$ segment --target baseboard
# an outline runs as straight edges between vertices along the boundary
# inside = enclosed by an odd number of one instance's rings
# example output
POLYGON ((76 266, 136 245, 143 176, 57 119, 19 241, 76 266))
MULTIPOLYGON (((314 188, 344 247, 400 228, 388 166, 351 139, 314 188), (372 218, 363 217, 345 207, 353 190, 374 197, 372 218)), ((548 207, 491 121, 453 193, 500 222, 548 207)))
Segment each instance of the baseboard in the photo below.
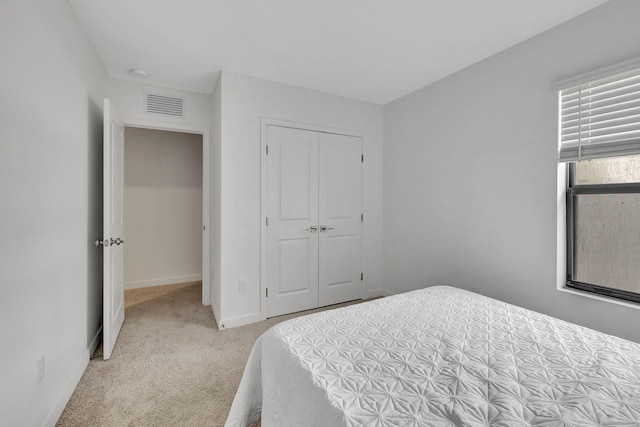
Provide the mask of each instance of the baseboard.
POLYGON ((90 357, 94 354, 100 343, 100 341, 102 330, 102 324, 99 329, 95 335, 89 346, 88 353, 89 357, 90 357))
POLYGON ((220 326, 220 313, 219 308, 213 299, 211 299, 210 302, 210 306, 211 306, 214 317, 214 318, 219 329, 223 329, 220 326))
POLYGON ((55 426, 81 379, 90 361, 90 354, 88 350, 82 354, 77 361, 73 370, 69 378, 60 393, 55 403, 50 410, 45 422, 41 425, 44 427, 51 427, 55 426))
POLYGON ((251 313, 251 314, 224 319, 221 319, 218 325, 221 330, 235 327, 257 322, 262 321, 266 319, 261 313, 251 313))
POLYGON ((168 277, 141 281, 130 282, 126 282, 124 286, 125 290, 141 288, 148 287, 165 285, 189 282, 202 280, 202 274, 197 274, 193 275, 189 275, 168 277))
POLYGON ((382 297, 385 297, 393 295, 392 293, 386 290, 382 289, 376 289, 374 290, 367 290, 363 299, 367 300, 370 299, 382 297))
POLYGON ((89 363, 91 357, 95 352, 100 342, 102 330, 102 324, 91 342, 86 353, 82 354, 76 364, 71 376, 69 378, 58 398, 57 402, 51 409, 42 427, 48 427, 55 426, 81 379, 89 363))

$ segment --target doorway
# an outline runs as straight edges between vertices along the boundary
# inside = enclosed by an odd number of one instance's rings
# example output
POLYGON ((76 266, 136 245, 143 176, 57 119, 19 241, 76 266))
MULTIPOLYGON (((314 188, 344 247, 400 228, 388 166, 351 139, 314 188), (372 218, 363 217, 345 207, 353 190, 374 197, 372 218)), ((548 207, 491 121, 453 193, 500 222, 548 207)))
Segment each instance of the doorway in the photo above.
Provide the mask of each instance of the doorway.
POLYGON ((124 253, 124 286, 126 290, 189 282, 202 281, 202 301, 208 303, 207 287, 203 251, 205 247, 203 227, 209 221, 202 217, 209 211, 204 208, 207 201, 203 166, 206 153, 203 134, 133 126, 125 126, 124 226, 127 243, 124 253))

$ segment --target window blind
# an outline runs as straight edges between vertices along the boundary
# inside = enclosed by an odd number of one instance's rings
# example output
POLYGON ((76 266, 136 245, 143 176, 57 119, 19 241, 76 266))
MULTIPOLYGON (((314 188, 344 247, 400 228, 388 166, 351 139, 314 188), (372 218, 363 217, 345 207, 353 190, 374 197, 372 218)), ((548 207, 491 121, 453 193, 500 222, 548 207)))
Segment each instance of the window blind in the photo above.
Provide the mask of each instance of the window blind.
POLYGON ((559 162, 571 162, 601 158, 626 156, 640 154, 640 68, 631 70, 573 86, 560 91, 559 162))

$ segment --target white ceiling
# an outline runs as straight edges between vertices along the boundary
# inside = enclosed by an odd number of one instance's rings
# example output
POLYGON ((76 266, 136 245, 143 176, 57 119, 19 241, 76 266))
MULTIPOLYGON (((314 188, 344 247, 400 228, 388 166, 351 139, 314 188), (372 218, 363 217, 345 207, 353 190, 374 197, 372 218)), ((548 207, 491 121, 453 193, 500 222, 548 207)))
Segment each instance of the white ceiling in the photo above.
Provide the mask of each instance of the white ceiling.
POLYGON ((133 79, 129 72, 133 67, 147 70, 149 83, 208 93, 213 91, 220 69, 380 104, 385 104, 555 26, 605 2, 601 0, 181 0, 69 0, 105 67, 112 77, 133 79))

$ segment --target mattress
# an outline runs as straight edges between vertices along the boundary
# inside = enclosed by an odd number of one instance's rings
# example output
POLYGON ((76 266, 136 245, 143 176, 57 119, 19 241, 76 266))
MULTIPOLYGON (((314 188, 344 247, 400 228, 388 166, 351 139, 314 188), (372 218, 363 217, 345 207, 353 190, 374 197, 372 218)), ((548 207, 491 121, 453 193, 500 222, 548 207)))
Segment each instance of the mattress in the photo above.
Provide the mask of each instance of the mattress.
POLYGON ((640 345, 515 306, 456 288, 438 286, 289 320, 273 327, 260 337, 253 348, 227 420, 226 426, 247 426, 261 418, 263 426, 540 426, 570 425, 575 426, 640 426, 640 345))

